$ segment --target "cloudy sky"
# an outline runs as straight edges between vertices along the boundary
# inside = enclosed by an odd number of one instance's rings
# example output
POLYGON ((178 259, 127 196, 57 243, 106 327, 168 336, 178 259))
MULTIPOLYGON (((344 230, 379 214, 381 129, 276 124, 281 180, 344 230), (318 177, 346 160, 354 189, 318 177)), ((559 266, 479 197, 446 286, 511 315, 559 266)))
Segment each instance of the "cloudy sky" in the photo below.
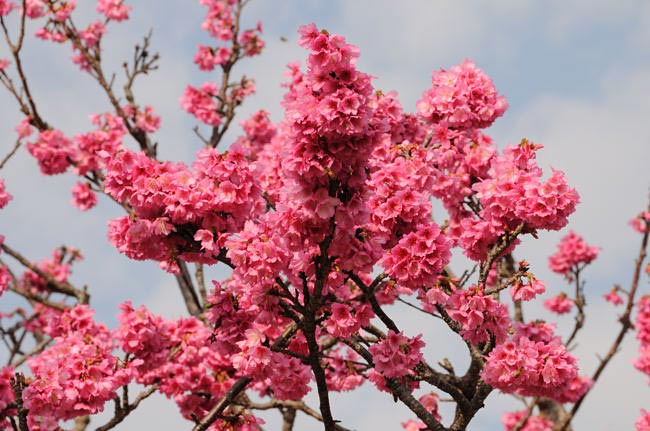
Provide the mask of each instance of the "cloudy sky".
MULTIPOLYGON (((538 155, 543 167, 565 170, 571 184, 578 189, 582 201, 569 226, 602 250, 599 260, 587 271, 588 321, 576 351, 589 375, 597 364, 596 353, 605 353, 615 334, 617 311, 601 298, 614 282, 628 287, 639 239, 625 223, 644 206, 650 184, 650 3, 642 0, 610 1, 433 1, 253 0, 244 15, 248 25, 262 20, 267 47, 263 55, 244 63, 239 71, 255 78, 259 92, 244 105, 241 118, 260 108, 270 110, 275 120, 281 119, 282 76, 287 62, 304 59, 305 53, 296 44, 296 27, 311 22, 343 36, 362 50, 358 67, 376 77, 375 86, 385 91, 397 90, 405 108, 411 111, 423 90, 429 86, 432 70, 448 68, 468 57, 486 71, 509 101, 510 109, 488 132, 501 147, 525 137, 546 147, 538 155)), ((41 259, 62 242, 81 248, 87 259, 77 266, 74 282, 89 285, 100 318, 113 325, 118 304, 128 297, 172 318, 183 312, 174 279, 158 270, 154 263, 131 262, 116 253, 106 241, 106 220, 121 213, 106 200, 87 215, 69 205, 72 176, 42 177, 24 149, 0 174, 16 198, 0 215, 0 233, 7 235, 7 242, 34 259, 41 259)), ((190 161, 200 144, 191 130, 195 122, 178 107, 184 86, 218 78, 198 71, 191 63, 197 43, 210 43, 199 27, 204 10, 195 0, 134 0, 133 20, 109 27, 105 56, 106 64, 119 73, 120 63, 130 57, 132 46, 153 27, 153 45, 162 54, 161 69, 137 85, 136 94, 141 103, 153 104, 164 119, 157 137, 162 158, 190 161)), ((109 110, 109 105, 92 80, 71 65, 69 47, 54 46, 30 39, 26 48, 26 69, 45 120, 71 134, 90 129, 88 114, 109 110)), ((614 360, 576 418, 576 430, 631 429, 640 408, 650 409, 650 389, 644 376, 634 370, 630 363, 635 354, 636 341, 629 336, 620 355, 614 360)), ((352 429, 399 429, 399 423, 410 416, 389 398, 368 389, 335 398, 334 414, 352 429)), ((429 358, 451 357, 461 370, 465 362, 459 343, 436 324, 396 308, 409 334, 423 333, 430 342, 429 358)), ((565 230, 525 241, 516 257, 526 257, 553 295, 566 288, 563 280, 546 271, 546 259, 565 230)), ((177 417, 174 405, 161 398, 149 400, 120 429, 137 430, 145 424, 163 430, 189 429, 189 425, 177 417)), ((0 96, 0 153, 4 154, 13 145, 13 128, 19 119, 15 106, 4 91, 0 96)), ((494 394, 473 425, 472 430, 495 430, 502 411, 511 406, 507 399, 494 394)), ((80 2, 79 23, 92 19, 94 2, 80 2)), ((566 331, 572 322, 570 317, 559 320, 560 331, 566 331)), ((313 422, 306 421, 301 429, 318 429, 313 422)), ((269 417, 269 430, 277 424, 269 417)), ((3 46, 0 58, 8 56, 3 46)), ((646 281, 641 287, 650 294, 646 281)))

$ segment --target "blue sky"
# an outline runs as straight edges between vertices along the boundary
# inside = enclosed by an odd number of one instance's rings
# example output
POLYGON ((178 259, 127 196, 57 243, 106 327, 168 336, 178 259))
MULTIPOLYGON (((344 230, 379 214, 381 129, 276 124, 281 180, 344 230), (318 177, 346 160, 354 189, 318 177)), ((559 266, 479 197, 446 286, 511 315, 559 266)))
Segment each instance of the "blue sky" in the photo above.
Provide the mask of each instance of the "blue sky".
MULTIPOLYGON (((441 67, 448 68, 468 57, 485 70, 508 100, 511 108, 488 132, 500 147, 526 137, 545 146, 539 156, 542 166, 564 170, 583 199, 569 226, 604 251, 586 275, 589 302, 588 323, 576 353, 583 361, 584 371, 590 373, 596 364, 594 353, 606 351, 614 335, 617 312, 600 298, 615 282, 628 285, 639 238, 625 224, 644 206, 650 183, 650 96, 650 4, 642 0, 610 1, 555 0, 542 2, 520 1, 376 1, 253 0, 245 13, 247 23, 263 22, 267 49, 262 56, 246 61, 239 70, 257 79, 259 92, 244 105, 241 118, 260 108, 270 110, 275 120, 281 119, 282 73, 287 62, 304 59, 305 52, 295 45, 297 26, 311 22, 343 36, 362 49, 358 67, 376 77, 375 86, 384 90, 396 89, 406 110, 412 110, 422 91, 430 85, 431 72, 441 67)), ((34 161, 23 151, 0 174, 16 198, 0 215, 0 230, 9 243, 36 260, 44 257, 65 238, 67 243, 81 248, 87 259, 79 264, 74 281, 89 285, 100 318, 112 325, 119 302, 129 298, 175 318, 180 299, 174 280, 149 262, 130 262, 106 243, 106 220, 121 213, 105 199, 87 215, 68 205, 73 176, 41 177, 34 161)), ((186 84, 198 84, 218 77, 198 71, 192 64, 196 44, 210 41, 199 29, 204 10, 195 0, 133 0, 133 20, 109 27, 105 58, 108 67, 119 72, 121 62, 129 57, 134 44, 153 27, 153 44, 162 56, 161 69, 136 87, 136 95, 142 103, 153 104, 164 119, 158 138, 161 157, 189 161, 200 146, 192 131, 193 119, 179 108, 178 100, 186 84)), ((71 65, 69 47, 59 47, 30 39, 26 48, 26 68, 40 107, 47 120, 71 134, 89 129, 88 115, 110 109, 92 80, 71 65)), ((650 409, 650 390, 644 377, 630 366, 637 343, 629 336, 621 355, 614 361, 576 419, 576 430, 631 429, 640 408, 650 409)), ((337 398, 334 413, 353 429, 396 429, 409 415, 386 396, 367 390, 337 398)), ((526 240, 516 257, 526 257, 554 295, 565 287, 562 279, 546 271, 546 258, 564 232, 543 234, 539 240, 526 240)), ((144 423, 163 429, 189 429, 175 414, 175 407, 162 399, 153 399, 123 425, 123 429, 139 429, 144 423)), ((462 362, 459 344, 432 322, 413 318, 404 310, 396 310, 411 334, 422 332, 432 341, 431 356, 441 352, 462 362)), ((0 95, 0 153, 13 145, 13 128, 19 118, 16 107, 3 91, 0 95)), ((498 416, 508 404, 504 398, 492 395, 472 430, 497 430, 498 416)), ((93 1, 80 5, 79 20, 84 23, 93 15, 93 1)), ((563 318, 559 325, 561 332, 570 326, 571 318, 563 318)), ((1 48, 0 58, 7 57, 6 49, 1 48)), ((642 284, 645 293, 650 293, 647 283, 642 284)))

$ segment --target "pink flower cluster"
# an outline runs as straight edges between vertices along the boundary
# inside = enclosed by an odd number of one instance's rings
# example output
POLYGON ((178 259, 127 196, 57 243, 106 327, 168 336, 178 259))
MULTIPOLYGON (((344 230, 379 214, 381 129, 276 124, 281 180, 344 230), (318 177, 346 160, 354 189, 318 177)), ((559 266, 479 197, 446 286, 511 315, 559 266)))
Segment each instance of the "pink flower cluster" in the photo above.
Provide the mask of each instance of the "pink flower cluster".
POLYGON ((650 431, 650 412, 641 409, 641 413, 635 424, 636 431, 650 431))
POLYGON ((180 100, 182 108, 202 122, 215 127, 220 125, 222 120, 217 110, 217 104, 214 97, 219 94, 216 83, 206 82, 199 89, 188 85, 185 90, 184 95, 180 100))
POLYGON ((592 262, 597 256, 600 248, 587 245, 582 238, 574 232, 572 230, 567 236, 563 237, 557 247, 557 252, 553 255, 549 257, 549 268, 556 273, 571 277, 571 272, 579 270, 586 265, 592 262))
POLYGON ((374 315, 369 305, 365 304, 358 306, 354 308, 346 304, 336 303, 332 303, 331 308, 332 313, 325 324, 328 333, 335 337, 344 338, 349 338, 360 330, 361 327, 369 325, 371 319, 374 315))
POLYGON ((650 225, 650 212, 642 212, 636 217, 630 220, 629 223, 635 231, 640 232, 638 233, 643 233, 647 230, 650 225))
POLYGON ((4 208, 13 197, 6 190, 4 182, 1 178, 0 181, 0 209, 4 208))
POLYGON ((616 286, 611 290, 611 291, 606 294, 603 295, 606 301, 607 301, 616 306, 623 304, 625 302, 624 300, 618 293, 620 289, 616 286))
POLYGON ((574 402, 589 388, 588 380, 582 379, 578 376, 577 360, 566 350, 559 337, 554 336, 553 328, 543 323, 519 324, 512 338, 503 343, 496 346, 488 356, 485 367, 481 374, 486 383, 506 393, 515 393, 527 396, 544 396, 563 402, 569 401, 574 402))
POLYGON ((174 257, 180 256, 190 261, 213 261, 213 253, 219 251, 213 245, 203 250, 207 244, 200 237, 201 246, 196 245, 194 237, 197 231, 202 229, 213 233, 215 242, 220 241, 218 235, 225 232, 236 232, 243 227, 245 220, 263 209, 264 205, 259 187, 255 184, 252 168, 240 152, 232 151, 222 154, 211 147, 198 151, 192 170, 182 163, 158 162, 140 153, 125 151, 119 153, 108 162, 105 183, 105 192, 120 202, 128 202, 134 210, 134 216, 126 216, 109 222, 109 239, 121 252, 134 259, 151 259, 171 264, 165 268, 175 271, 174 257))
POLYGON ((123 0, 98 0, 97 5, 97 11, 102 14, 105 15, 108 20, 119 21, 127 20, 129 18, 129 14, 131 7, 124 4, 126 2, 123 0))
POLYGON ((11 1, 7 0, 0 0, 0 16, 7 16, 13 9, 17 8, 17 5, 11 1))
POLYGON ((27 361, 34 377, 23 393, 25 406, 29 411, 28 421, 31 428, 44 430, 57 429, 57 420, 65 420, 102 411, 105 403, 115 397, 115 393, 118 388, 129 383, 132 378, 130 369, 120 364, 112 353, 113 343, 111 335, 105 326, 94 324, 91 311, 86 308, 77 313, 72 311, 63 314, 61 325, 57 328, 58 335, 53 345, 37 356, 32 357, 27 361))
POLYGON ((420 226, 414 231, 402 237, 398 244, 391 249, 384 257, 381 263, 388 275, 395 280, 403 287, 414 291, 424 287, 430 288, 435 285, 442 270, 449 261, 451 256, 449 242, 434 221, 420 226))
POLYGON ((565 314, 571 311, 575 302, 563 292, 558 295, 552 298, 546 299, 544 302, 544 307, 550 311, 559 314, 565 314))
POLYGON ((507 306, 489 296, 485 296, 474 287, 471 287, 467 290, 457 289, 450 297, 445 305, 448 315, 461 325, 462 329, 460 333, 463 338, 471 343, 476 344, 487 341, 493 336, 498 343, 505 340, 511 324, 507 306))
POLYGON ((449 71, 443 70, 432 73, 432 87, 424 92, 422 97, 417 103, 418 113, 423 120, 432 124, 445 122, 449 128, 459 129, 482 128, 490 126, 494 120, 503 114, 508 107, 504 96, 498 96, 492 80, 479 68, 472 61, 466 60, 459 65, 452 67, 449 71))
POLYGON ((90 187, 89 183, 77 182, 72 188, 72 193, 73 197, 72 204, 78 208, 82 211, 86 211, 94 207, 97 203, 97 197, 94 191, 90 187))
MULTIPOLYGON (((277 128, 272 123, 269 117, 270 113, 264 110, 261 110, 254 113, 249 119, 245 120, 240 123, 246 135, 239 138, 233 143, 232 148, 242 151, 249 160, 256 160, 260 152, 270 143, 277 133, 277 128)), ((261 165, 257 168, 263 168, 261 165)))
POLYGON ((9 290, 10 283, 12 282, 12 278, 8 268, 4 265, 0 265, 0 297, 5 291, 9 290))
POLYGON ((531 275, 524 277, 524 281, 517 279, 513 284, 510 291, 513 301, 529 301, 533 299, 538 295, 543 294, 546 290, 545 284, 540 280, 536 278, 531 275))
POLYGON ((145 106, 143 111, 139 107, 131 105, 126 105, 123 109, 125 115, 134 121, 136 127, 147 133, 154 133, 159 129, 161 121, 160 117, 154 113, 152 106, 145 106))
POLYGON ((27 148, 30 154, 37 159, 41 172, 46 175, 52 175, 64 173, 71 164, 73 159, 74 151, 72 142, 58 130, 47 130, 40 133, 36 141, 27 144, 27 148))
POLYGON ((501 421, 506 431, 513 431, 516 429, 519 431, 552 431, 554 423, 550 420, 538 415, 530 415, 526 421, 524 427, 517 428, 518 424, 528 415, 526 409, 521 411, 504 413, 502 416, 501 421))
POLYGON ((399 378, 407 375, 411 375, 415 366, 424 359, 420 350, 425 344, 421 340, 421 334, 413 338, 407 337, 400 333, 390 330, 385 339, 371 346, 369 350, 372 355, 376 371, 388 378, 399 378))
POLYGON ((494 158, 489 171, 489 177, 473 185, 473 189, 482 207, 479 214, 480 218, 467 217, 451 220, 451 231, 465 250, 465 254, 472 259, 480 260, 485 257, 488 249, 501 234, 514 230, 523 223, 523 233, 533 233, 539 229, 559 230, 568 223, 567 217, 574 211, 579 199, 577 192, 568 186, 564 174, 556 170, 546 182, 541 181, 542 171, 535 161, 535 152, 542 147, 522 139, 520 146, 508 146, 500 156, 494 158))
POLYGON ((650 295, 646 295, 638 300, 636 318, 634 325, 637 331, 636 337, 640 342, 639 351, 639 355, 634 362, 634 366, 640 371, 650 376, 650 295))

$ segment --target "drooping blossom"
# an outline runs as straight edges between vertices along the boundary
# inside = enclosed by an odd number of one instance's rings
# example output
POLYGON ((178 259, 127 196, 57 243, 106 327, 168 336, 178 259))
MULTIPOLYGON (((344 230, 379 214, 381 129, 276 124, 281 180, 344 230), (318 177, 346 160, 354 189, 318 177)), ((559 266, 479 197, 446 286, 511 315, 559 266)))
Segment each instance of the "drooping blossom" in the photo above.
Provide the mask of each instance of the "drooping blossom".
POLYGON ((559 314, 565 314, 571 311, 575 302, 564 293, 561 293, 556 296, 545 300, 544 303, 544 307, 550 311, 559 314))
POLYGON ((592 262, 597 256, 600 248, 587 245, 581 237, 571 231, 567 236, 563 237, 557 247, 557 252, 553 255, 549 257, 549 266, 552 271, 566 276, 571 280, 571 272, 579 270, 582 267, 592 262))
POLYGON ((97 203, 97 197, 94 191, 90 187, 89 183, 79 182, 72 187, 72 191, 73 199, 71 203, 82 211, 86 211, 94 207, 97 203))

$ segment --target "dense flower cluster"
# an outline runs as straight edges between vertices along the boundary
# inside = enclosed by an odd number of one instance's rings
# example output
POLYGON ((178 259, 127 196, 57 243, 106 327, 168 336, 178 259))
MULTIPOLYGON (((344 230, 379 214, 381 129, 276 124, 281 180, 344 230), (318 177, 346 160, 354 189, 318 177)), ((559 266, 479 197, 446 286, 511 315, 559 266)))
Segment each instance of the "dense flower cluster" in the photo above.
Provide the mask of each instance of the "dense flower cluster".
POLYGON ((414 231, 402 237, 398 244, 391 249, 385 256, 382 262, 387 274, 397 281, 401 286, 413 290, 424 287, 433 287, 436 283, 440 272, 450 259, 449 243, 436 224, 432 223, 425 225, 421 225, 414 231))
POLYGON ((464 339, 474 344, 476 344, 487 341, 492 337, 498 342, 504 341, 511 323, 506 304, 497 301, 490 296, 484 296, 474 287, 467 290, 458 289, 450 296, 446 306, 449 316, 460 324, 462 328, 460 333, 464 339))
POLYGON ((30 429, 39 429, 46 430, 55 429, 59 419, 65 420, 102 411, 106 402, 114 397, 117 389, 130 381, 132 377, 131 370, 119 364, 116 357, 112 355, 113 343, 111 335, 105 326, 95 324, 84 310, 78 315, 73 310, 65 314, 61 320, 61 326, 56 328, 57 335, 52 346, 39 355, 27 360, 33 375, 33 380, 23 392, 25 406, 29 411, 30 429))
POLYGON ((563 237, 558 245, 556 253, 549 257, 549 266, 551 270, 559 274, 563 274, 568 277, 571 277, 571 272, 579 270, 581 267, 590 263, 596 258, 600 249, 586 244, 580 236, 571 231, 567 236, 563 237))
POLYGON ((190 250, 182 256, 191 261, 211 259, 219 250, 205 241, 205 235, 212 234, 216 243, 222 232, 235 232, 242 228, 245 220, 263 208, 263 202, 260 189, 253 180, 252 168, 246 161, 242 153, 234 151, 223 154, 210 148, 198 152, 192 170, 182 163, 158 162, 140 153, 125 151, 117 154, 107 165, 108 170, 105 181, 105 191, 117 200, 129 202, 136 217, 126 216, 109 222, 109 239, 121 252, 134 259, 151 259, 163 262, 168 270, 175 271, 176 266, 174 260, 182 248, 190 250), (201 229, 206 230, 200 238, 201 247, 193 246, 196 232, 201 229))
POLYGON ((423 358, 421 349, 425 344, 421 340, 421 334, 411 339, 400 333, 389 331, 385 339, 370 347, 369 351, 373 356, 373 360, 376 370, 388 378, 397 378, 412 374, 414 368, 423 358))
MULTIPOLYGON (((517 326, 515 333, 512 338, 497 346, 488 356, 485 367, 481 374, 486 383, 506 393, 515 393, 528 396, 543 396, 563 402, 568 397, 579 393, 570 385, 575 385, 578 375, 577 360, 567 352, 559 337, 554 336, 552 329, 542 323, 531 323, 517 326)), ((581 389, 587 390, 589 385, 580 385, 581 389)))
POLYGON ((432 87, 424 92, 422 97, 417 104, 418 113, 424 120, 435 124, 443 122, 451 128, 463 129, 488 127, 493 121, 504 113, 507 108, 507 104, 504 96, 498 96, 492 80, 479 68, 471 61, 466 60, 459 65, 453 67, 448 71, 443 70, 436 72, 432 75, 432 87))

